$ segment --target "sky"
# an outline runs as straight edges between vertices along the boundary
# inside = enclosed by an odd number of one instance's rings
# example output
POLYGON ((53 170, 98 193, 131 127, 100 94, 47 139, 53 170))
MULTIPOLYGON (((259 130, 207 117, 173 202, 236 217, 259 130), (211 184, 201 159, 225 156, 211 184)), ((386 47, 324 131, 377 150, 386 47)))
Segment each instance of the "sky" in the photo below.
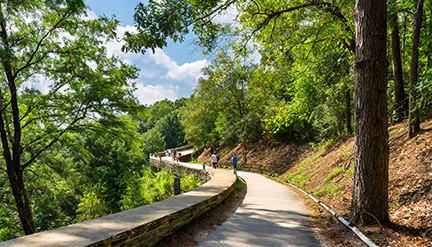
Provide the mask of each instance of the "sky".
MULTIPOLYGON (((202 76, 201 69, 209 65, 209 58, 202 55, 202 50, 198 47, 192 44, 194 36, 190 34, 183 43, 175 43, 169 39, 168 46, 161 49, 157 49, 154 55, 150 49, 145 54, 125 53, 121 52, 122 43, 116 42, 111 42, 106 45, 108 51, 108 55, 114 55, 118 57, 122 60, 136 66, 140 69, 139 78, 135 80, 137 89, 135 93, 141 104, 145 104, 150 105, 160 100, 167 99, 174 101, 182 97, 189 97, 193 92, 199 78, 202 76)), ((135 7, 140 1, 147 5, 147 1, 127 0, 85 0, 85 2, 90 8, 89 17, 92 18, 103 15, 110 17, 114 15, 121 23, 116 32, 121 36, 127 30, 131 31, 135 30, 133 16, 135 7)))

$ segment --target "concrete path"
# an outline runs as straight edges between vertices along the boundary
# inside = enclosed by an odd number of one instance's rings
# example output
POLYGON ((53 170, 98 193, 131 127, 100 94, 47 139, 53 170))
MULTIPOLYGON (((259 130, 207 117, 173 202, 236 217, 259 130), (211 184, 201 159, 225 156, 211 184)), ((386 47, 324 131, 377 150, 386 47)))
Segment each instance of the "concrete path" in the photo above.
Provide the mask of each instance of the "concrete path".
POLYGON ((199 247, 218 246, 289 246, 323 246, 316 240, 315 235, 311 229, 311 225, 309 215, 303 204, 297 199, 295 193, 285 186, 257 174, 242 172, 237 173, 247 182, 247 193, 242 205, 237 210, 228 220, 214 231, 210 232, 209 236, 198 245, 199 247))

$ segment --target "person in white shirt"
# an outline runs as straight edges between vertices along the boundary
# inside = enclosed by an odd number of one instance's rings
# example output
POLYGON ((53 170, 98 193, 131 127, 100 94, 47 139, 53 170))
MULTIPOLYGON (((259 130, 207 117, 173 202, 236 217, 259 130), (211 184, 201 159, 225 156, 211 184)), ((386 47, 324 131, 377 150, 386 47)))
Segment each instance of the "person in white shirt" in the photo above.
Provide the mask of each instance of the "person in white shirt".
POLYGON ((213 153, 211 156, 211 162, 214 169, 216 169, 216 164, 218 163, 219 157, 215 154, 217 153, 213 153))

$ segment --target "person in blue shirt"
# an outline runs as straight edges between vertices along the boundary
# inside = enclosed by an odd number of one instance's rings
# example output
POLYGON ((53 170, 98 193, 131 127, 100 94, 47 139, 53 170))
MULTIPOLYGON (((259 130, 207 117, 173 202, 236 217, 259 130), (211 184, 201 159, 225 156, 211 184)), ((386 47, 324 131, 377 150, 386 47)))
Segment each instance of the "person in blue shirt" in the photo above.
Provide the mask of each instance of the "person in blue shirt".
POLYGON ((232 160, 234 172, 236 174, 237 159, 236 155, 233 155, 232 158, 232 160))

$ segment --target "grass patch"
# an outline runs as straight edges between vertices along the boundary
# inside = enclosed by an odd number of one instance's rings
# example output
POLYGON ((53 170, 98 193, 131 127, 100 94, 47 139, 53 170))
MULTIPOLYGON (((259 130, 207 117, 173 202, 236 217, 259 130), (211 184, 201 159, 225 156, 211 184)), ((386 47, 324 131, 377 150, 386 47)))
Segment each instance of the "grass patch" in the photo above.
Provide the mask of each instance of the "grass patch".
POLYGON ((242 179, 238 178, 237 179, 237 185, 235 190, 234 191, 234 197, 237 198, 238 196, 237 192, 241 189, 244 184, 245 184, 242 179))
POLYGON ((327 140, 323 142, 317 143, 319 144, 313 144, 312 142, 312 147, 316 150, 321 150, 326 148, 329 147, 333 146, 336 142, 336 139, 330 139, 328 140, 327 140))
POLYGON ((193 164, 204 164, 204 162, 199 162, 196 160, 192 160, 194 161, 190 161, 186 163, 193 164))
POLYGON ((346 174, 350 177, 352 177, 354 174, 354 162, 352 162, 349 167, 347 171, 346 170, 346 174))
POLYGON ((343 183, 340 185, 339 186, 332 183, 330 184, 329 184, 324 188, 320 189, 319 191, 315 192, 314 193, 315 196, 322 196, 332 194, 334 194, 338 192, 343 188, 345 187, 345 183, 343 183))
POLYGON ((396 127, 392 127, 388 129, 389 133, 389 136, 392 136, 400 132, 399 131, 396 127))
POLYGON ((305 169, 309 167, 313 167, 320 159, 323 152, 322 150, 316 152, 311 156, 310 156, 304 160, 301 164, 301 166, 304 170, 305 169))
POLYGON ((328 175, 324 181, 325 183, 329 183, 331 181, 336 177, 341 174, 344 170, 344 167, 336 167, 336 168, 332 170, 330 174, 328 175))
POLYGON ((311 178, 315 175, 314 173, 310 174, 307 174, 307 172, 300 169, 299 168, 296 172, 289 174, 288 174, 283 178, 280 179, 284 182, 288 182, 297 186, 301 188, 305 188, 305 184, 307 180, 311 178))
POLYGON ((341 155, 343 157, 347 157, 352 154, 354 153, 354 146, 350 148, 341 155))

